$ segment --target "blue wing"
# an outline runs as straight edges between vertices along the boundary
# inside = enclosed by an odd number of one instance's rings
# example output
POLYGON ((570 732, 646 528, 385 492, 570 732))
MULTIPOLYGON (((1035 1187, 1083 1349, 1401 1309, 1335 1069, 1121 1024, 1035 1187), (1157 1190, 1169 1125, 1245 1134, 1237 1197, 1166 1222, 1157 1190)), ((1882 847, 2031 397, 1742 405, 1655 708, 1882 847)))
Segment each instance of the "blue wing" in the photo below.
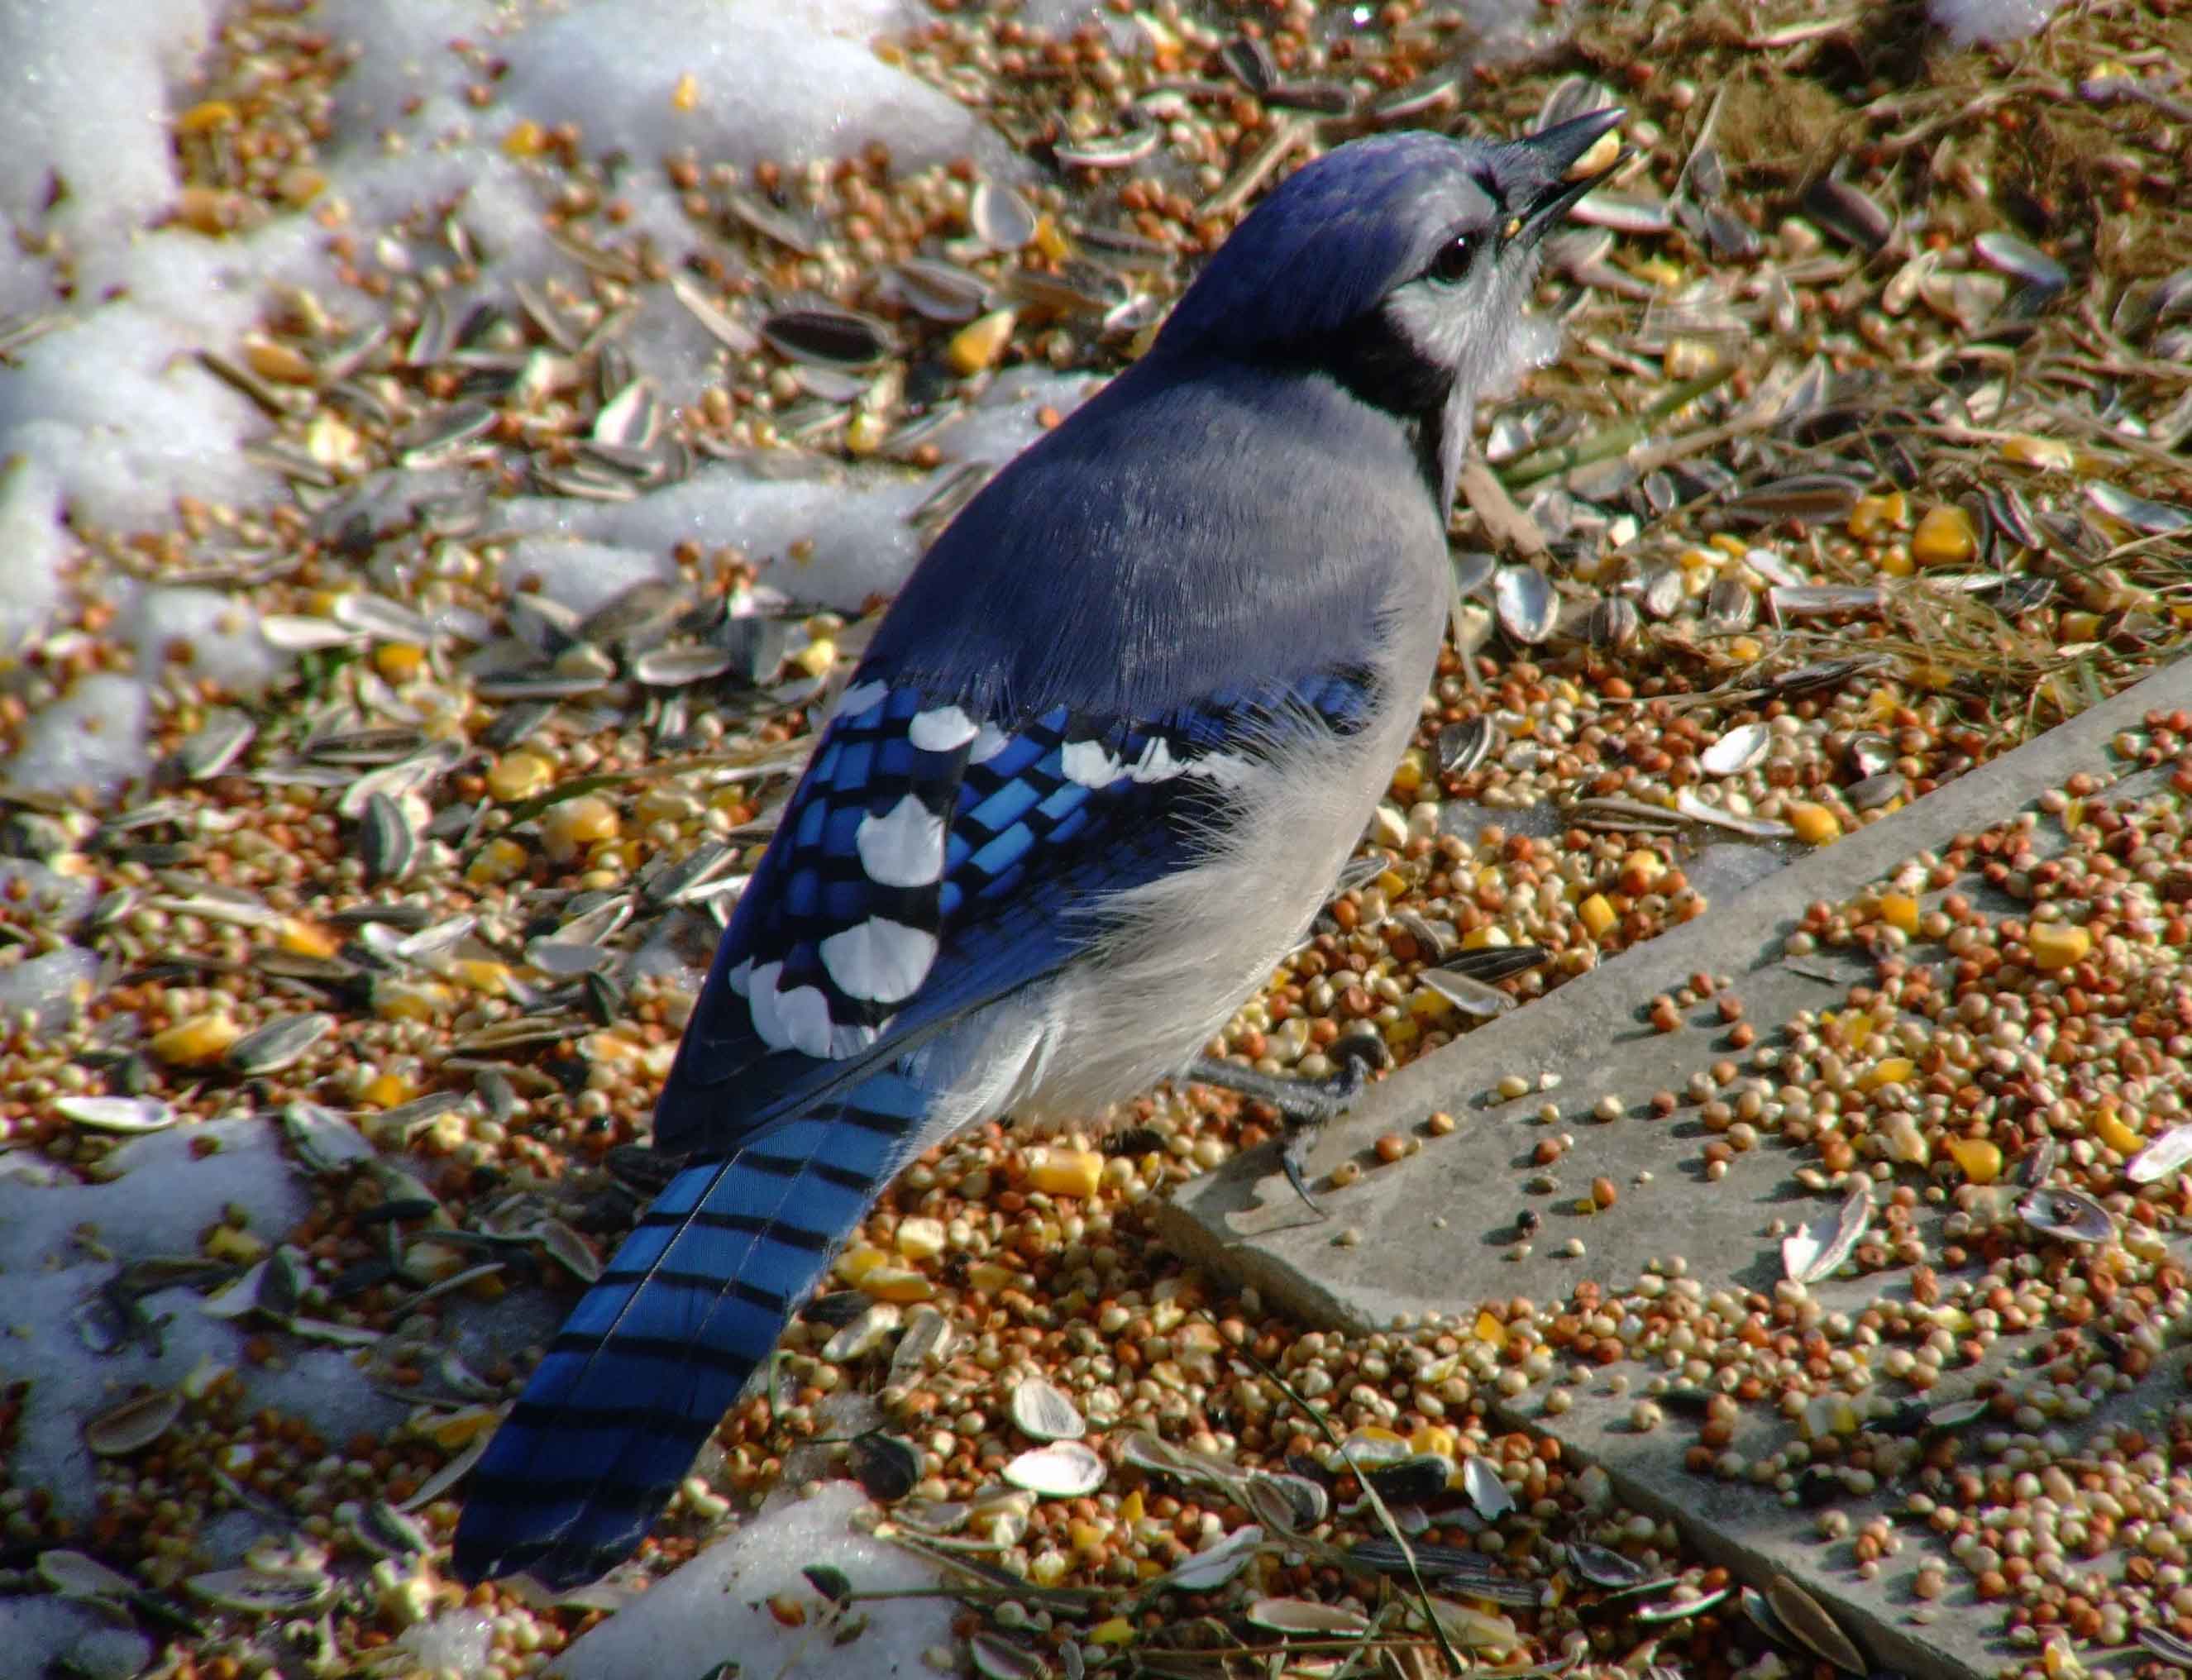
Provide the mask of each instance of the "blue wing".
POLYGON ((452 1563, 468 1580, 528 1568, 557 1586, 593 1578, 637 1546, 714 1425, 768 1356, 785 1322, 921 1131, 937 1092, 910 1051, 970 1013, 1065 965, 1099 925, 1085 914, 1105 896, 1187 866, 1226 822, 1226 789, 1294 727, 1360 728, 1372 700, 1366 677, 1345 671, 1252 692, 1230 692, 1147 720, 1097 718, 1056 707, 1005 728, 911 686, 857 683, 829 729, 726 933, 657 1111, 657 1147, 693 1159, 657 1199, 572 1315, 473 1473, 452 1563))
POLYGON ((1364 724, 1374 700, 1370 674, 1351 668, 1214 694, 1143 720, 1093 716, 1061 706, 1005 723, 917 686, 862 677, 848 692, 727 930, 656 1111, 656 1147, 679 1155, 741 1148, 811 1104, 843 1091, 970 1012, 1064 967, 1097 929, 1087 913, 1105 897, 1187 867, 1226 821, 1225 788, 1293 728, 1310 723, 1350 734, 1364 724))

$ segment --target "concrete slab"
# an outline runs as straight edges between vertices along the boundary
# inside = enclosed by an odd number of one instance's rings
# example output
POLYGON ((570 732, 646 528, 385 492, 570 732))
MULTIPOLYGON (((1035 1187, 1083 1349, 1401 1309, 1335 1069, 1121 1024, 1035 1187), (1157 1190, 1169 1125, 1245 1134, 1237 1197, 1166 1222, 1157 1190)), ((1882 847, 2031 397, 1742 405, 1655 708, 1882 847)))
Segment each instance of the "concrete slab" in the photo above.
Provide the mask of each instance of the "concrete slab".
MULTIPOLYGON (((1783 1273, 1771 1224, 1817 1216, 1826 1204, 1795 1183, 1794 1152, 1770 1144, 1736 1159, 1721 1182, 1706 1180, 1695 1110, 1656 1120, 1645 1105, 1655 1090, 1684 1091, 1693 1074, 1732 1052, 1709 1004, 1681 1030, 1661 1034, 1643 1021, 1650 1000, 1701 971, 1727 977, 1763 1034, 1805 1007, 1835 1006, 1870 960, 1824 951, 1792 964, 1782 943, 1810 902, 1840 903, 1954 836, 1996 825, 2076 772, 2110 766, 2109 739, 2150 710, 2192 706, 2192 658, 1877 823, 1777 871, 1710 912, 1396 1072, 1330 1132, 1310 1161, 1330 1220, 1318 1221, 1293 1198, 1267 1148, 1190 1182, 1157 1217, 1164 1241, 1199 1264, 1257 1286, 1267 1301, 1311 1323, 1367 1330, 1403 1314, 1457 1313, 1487 1299, 1565 1300, 1584 1278, 1624 1290, 1657 1258, 1679 1253, 1704 1287, 1770 1290, 1783 1273), (1419 1153, 1380 1166, 1371 1145, 1389 1131, 1421 1136, 1419 1153), (1533 1155, 1541 1141, 1565 1134, 1573 1139, 1547 1189, 1533 1155), (1619 1201, 1603 1213, 1575 1210, 1594 1176, 1614 1181, 1619 1201), (1541 1220, 1527 1258, 1512 1257, 1525 1208, 1541 1220), (1460 1122, 1447 1136, 1424 1136, 1424 1117, 1442 1108, 1460 1122), (1353 1186, 1333 1189, 1326 1175, 1349 1158, 1364 1169, 1353 1186), (1502 1101, 1493 1088, 1510 1073, 1531 1082, 1531 1095, 1502 1101), (1593 1110, 1609 1094, 1620 1101, 1621 1118, 1602 1123, 1593 1110)), ((1624 1501, 1677 1520, 1697 1546, 1756 1586, 1784 1571, 1819 1597, 1879 1663, 1944 1680, 1995 1673, 2012 1653, 1988 1633, 2000 1620, 1952 1595, 1928 1612, 1908 1586, 1931 1540, 1904 1528, 1905 1548, 1870 1581, 1859 1580, 1847 1547, 1823 1546, 1811 1519, 1768 1490, 1690 1475, 1680 1460, 1691 1431, 1630 1432, 1629 1398, 1592 1386, 1561 1416, 1544 1415, 1542 1389, 1521 1397, 1502 1422, 1547 1432, 1607 1471, 1624 1501)), ((2152 774, 2120 783, 2119 796, 2161 785, 2152 774)))
POLYGON ((1452 1309, 1458 1296, 1565 1296, 1583 1277, 1626 1283, 1653 1257, 1681 1251, 1696 1273, 1760 1289, 1780 1278, 1778 1250, 1759 1233, 1770 1217, 1817 1214, 1819 1203, 1787 1178, 1787 1153, 1768 1149, 1739 1158, 1720 1183, 1703 1177, 1699 1122, 1647 1117, 1651 1093, 1675 1090, 1731 1051, 1710 1005, 1693 1011, 1694 1029, 1659 1034, 1642 1018, 1651 999, 1700 971, 1732 977, 1750 1022, 1769 1028, 1807 1007, 1833 1006, 1870 965, 1862 955, 1822 951, 1791 965, 1782 944, 1810 902, 1841 903, 1916 855, 2004 820, 2075 772, 2107 767, 2109 740, 2149 710, 2192 707, 2191 658, 1874 825, 1803 857, 1694 920, 1618 955, 1542 1000, 1496 1019, 1382 1080, 1319 1144, 1310 1164, 1319 1179, 1350 1156, 1364 1168, 1355 1186, 1319 1192, 1329 1221, 1304 1209, 1277 1172, 1276 1147, 1252 1152, 1189 1182, 1158 1216, 1165 1239, 1190 1257, 1255 1283, 1268 1300, 1314 1322, 1370 1330, 1401 1313, 1452 1309), (1442 1108, 1460 1124, 1396 1165, 1380 1166, 1371 1146, 1383 1133, 1420 1133, 1425 1115, 1442 1108), (1536 1145, 1563 1132, 1575 1137, 1550 1193, 1532 1193, 1536 1145), (1616 1181, 1619 1204, 1593 1216, 1573 1208, 1599 1175, 1616 1181), (1527 1259, 1506 1260, 1525 1207, 1544 1220, 1527 1259), (1502 1101, 1493 1088, 1510 1073, 1532 1082, 1531 1095, 1502 1101), (1621 1102, 1623 1118, 1601 1123, 1593 1111, 1607 1095, 1621 1102), (1580 1260, 1560 1254, 1570 1237, 1585 1244, 1580 1260), (1561 1118, 1549 1125, 1535 1116, 1550 1101, 1561 1118), (1344 1244, 1350 1228, 1375 1239, 1344 1244), (1557 1088, 1534 1089, 1550 1073, 1557 1088))

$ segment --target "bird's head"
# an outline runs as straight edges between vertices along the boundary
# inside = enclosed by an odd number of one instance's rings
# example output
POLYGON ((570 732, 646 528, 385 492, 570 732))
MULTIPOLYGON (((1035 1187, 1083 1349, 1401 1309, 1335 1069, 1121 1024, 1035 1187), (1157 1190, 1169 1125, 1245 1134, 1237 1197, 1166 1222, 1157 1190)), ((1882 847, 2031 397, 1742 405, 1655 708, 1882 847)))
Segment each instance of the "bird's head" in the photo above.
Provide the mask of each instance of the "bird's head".
POLYGON ((1345 144, 1296 172, 1241 224, 1173 311, 1153 347, 1157 355, 1212 355, 1327 374, 1361 399, 1423 429, 1448 494, 1476 396, 1504 383, 1533 359, 1533 336, 1524 309, 1544 237, 1598 177, 1571 178, 1578 164, 1624 115, 1609 109, 1513 140, 1489 141, 1408 131, 1345 144))

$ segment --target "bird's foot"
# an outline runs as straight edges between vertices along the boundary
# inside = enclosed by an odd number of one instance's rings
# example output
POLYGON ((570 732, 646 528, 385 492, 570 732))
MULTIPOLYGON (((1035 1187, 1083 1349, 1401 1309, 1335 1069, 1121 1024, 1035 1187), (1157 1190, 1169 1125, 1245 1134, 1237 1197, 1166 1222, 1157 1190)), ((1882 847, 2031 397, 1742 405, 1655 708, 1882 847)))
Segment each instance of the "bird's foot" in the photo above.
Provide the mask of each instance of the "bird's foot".
POLYGON ((1371 1069, 1388 1065, 1391 1057, 1381 1038, 1357 1033, 1336 1040, 1328 1052, 1339 1065, 1330 1076, 1312 1079, 1270 1074, 1231 1062, 1198 1057, 1185 1076, 1192 1081, 1235 1091, 1278 1110, 1286 1130, 1279 1161, 1288 1181, 1304 1203, 1321 1217, 1328 1216, 1307 1188, 1306 1162, 1325 1125, 1350 1109, 1368 1082, 1371 1069))

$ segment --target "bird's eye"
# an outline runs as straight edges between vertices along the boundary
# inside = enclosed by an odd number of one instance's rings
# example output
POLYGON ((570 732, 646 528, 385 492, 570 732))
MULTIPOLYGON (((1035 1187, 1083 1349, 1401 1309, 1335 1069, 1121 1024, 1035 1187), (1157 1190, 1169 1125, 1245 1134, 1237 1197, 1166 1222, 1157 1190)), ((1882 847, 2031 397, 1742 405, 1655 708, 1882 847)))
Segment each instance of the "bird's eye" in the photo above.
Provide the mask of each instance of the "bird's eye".
POLYGON ((1431 263, 1429 271, 1431 277, 1442 282, 1457 282, 1465 276, 1475 259, 1477 241, 1470 234, 1460 234, 1449 240, 1441 249, 1431 263))

